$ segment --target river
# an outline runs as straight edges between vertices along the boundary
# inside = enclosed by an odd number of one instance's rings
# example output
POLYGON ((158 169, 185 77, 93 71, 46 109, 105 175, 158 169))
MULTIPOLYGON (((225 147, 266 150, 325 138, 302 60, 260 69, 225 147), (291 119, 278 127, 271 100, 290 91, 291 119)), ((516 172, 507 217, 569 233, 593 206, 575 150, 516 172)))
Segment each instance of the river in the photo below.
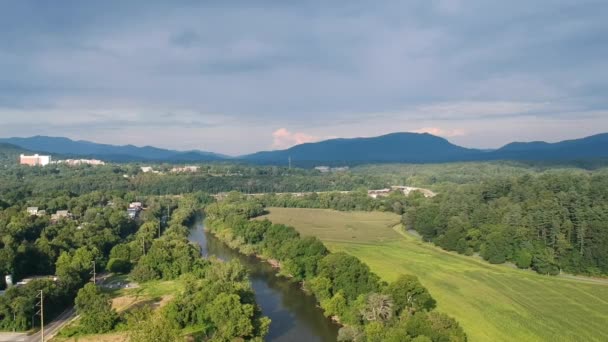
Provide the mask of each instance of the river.
POLYGON ((246 256, 232 249, 211 234, 204 231, 203 217, 198 217, 191 227, 189 240, 198 243, 201 247, 203 256, 214 256, 222 260, 238 259, 248 270, 256 300, 263 314, 269 317, 272 321, 269 333, 266 337, 266 341, 297 342, 321 341, 335 342, 339 327, 324 316, 321 309, 317 308, 315 298, 305 293, 298 285, 282 277, 277 277, 276 272, 269 264, 254 257, 246 256))

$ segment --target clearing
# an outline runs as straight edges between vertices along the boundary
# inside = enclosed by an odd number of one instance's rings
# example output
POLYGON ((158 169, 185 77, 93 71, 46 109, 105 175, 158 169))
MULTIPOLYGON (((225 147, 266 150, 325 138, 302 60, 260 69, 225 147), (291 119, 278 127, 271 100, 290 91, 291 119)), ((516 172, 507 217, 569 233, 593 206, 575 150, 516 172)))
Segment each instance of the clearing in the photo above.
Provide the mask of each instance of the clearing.
POLYGON ((459 321, 472 341, 608 341, 608 285, 590 280, 574 278, 542 276, 530 271, 514 269, 505 265, 492 265, 482 260, 445 251, 400 231, 401 227, 394 227, 399 221, 399 216, 387 213, 369 212, 345 212, 317 209, 269 208, 270 214, 263 216, 274 222, 291 225, 303 234, 317 236, 334 252, 343 251, 358 257, 366 263, 385 280, 392 281, 400 274, 412 274, 417 276, 438 302, 438 310, 448 313, 459 321))

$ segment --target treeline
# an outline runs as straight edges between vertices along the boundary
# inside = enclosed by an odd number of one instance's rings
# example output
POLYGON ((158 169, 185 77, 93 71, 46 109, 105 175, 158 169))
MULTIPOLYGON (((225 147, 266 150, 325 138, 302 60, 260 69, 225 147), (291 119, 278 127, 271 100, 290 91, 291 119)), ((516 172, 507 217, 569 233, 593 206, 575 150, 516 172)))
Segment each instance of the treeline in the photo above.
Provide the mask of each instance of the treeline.
POLYGON ((496 179, 477 184, 453 188, 432 199, 413 202, 407 209, 404 220, 407 225, 420 233, 424 238, 446 249, 470 255, 476 253, 492 263, 514 262, 520 268, 531 268, 542 274, 556 274, 563 270, 568 272, 595 275, 608 275, 608 173, 550 172, 537 176, 525 175, 520 177, 496 179))
POLYGON ((366 189, 359 189, 349 193, 337 192, 311 193, 303 195, 281 194, 268 194, 257 198, 264 207, 304 208, 310 208, 331 209, 343 211, 389 211, 400 215, 404 213, 405 204, 407 199, 403 193, 398 191, 392 192, 386 197, 373 198, 369 196, 366 189))
MULTIPOLYGON (((61 165, 51 165, 43 167, 34 167, 16 166, 3 169, 0 173, 0 198, 12 202, 30 197, 38 197, 47 194, 59 195, 72 194, 80 195, 96 191, 123 193, 135 192, 139 195, 171 195, 186 194, 195 192, 216 193, 236 190, 246 193, 295 192, 312 191, 351 190, 362 187, 369 188, 380 188, 388 186, 376 176, 358 175, 348 172, 322 173, 315 170, 291 169, 266 166, 227 165, 223 167, 216 166, 212 167, 204 166, 197 172, 174 173, 166 171, 162 174, 143 173, 135 163, 126 165, 84 166, 72 167, 61 165)), ((170 166, 154 167, 160 170, 172 168, 170 166)))
POLYGON ((305 288, 312 292, 319 301, 327 316, 336 318, 344 325, 339 334, 339 341, 466 341, 466 335, 456 321, 444 314, 434 311, 435 301, 415 276, 402 276, 390 284, 380 281, 379 277, 370 271, 369 267, 356 258, 344 253, 330 253, 320 240, 313 237, 303 237, 292 227, 272 223, 268 221, 249 220, 265 211, 260 200, 249 200, 236 194, 232 194, 222 202, 211 204, 206 209, 207 218, 206 223, 213 233, 231 246, 247 254, 256 254, 280 264, 282 274, 304 283, 305 288))

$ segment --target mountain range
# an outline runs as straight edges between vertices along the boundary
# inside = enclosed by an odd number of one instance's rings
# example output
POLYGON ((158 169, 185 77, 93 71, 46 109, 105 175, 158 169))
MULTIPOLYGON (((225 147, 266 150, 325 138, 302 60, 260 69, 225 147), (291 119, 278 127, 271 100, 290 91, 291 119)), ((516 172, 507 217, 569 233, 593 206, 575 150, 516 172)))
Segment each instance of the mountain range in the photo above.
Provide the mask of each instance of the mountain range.
POLYGON ((121 162, 136 161, 169 161, 178 162, 211 161, 222 160, 230 157, 223 155, 209 152, 199 151, 177 151, 149 146, 139 147, 132 145, 123 145, 121 146, 97 143, 81 140, 76 141, 62 137, 35 136, 27 138, 0 138, 0 143, 5 143, 20 147, 28 150, 56 154, 60 154, 66 157, 86 157, 103 159, 109 161, 121 162))
POLYGON ((332 139, 313 143, 297 145, 284 150, 266 151, 235 157, 204 151, 178 151, 147 146, 141 147, 130 145, 120 146, 83 141, 75 141, 67 138, 39 136, 24 138, 0 138, 0 150, 5 150, 11 146, 23 149, 44 153, 59 154, 65 157, 86 157, 118 162, 140 161, 155 162, 200 162, 230 160, 259 164, 287 165, 289 158, 294 165, 302 166, 325 165, 347 165, 369 163, 433 163, 463 161, 504 160, 557 160, 561 161, 608 158, 608 133, 600 134, 584 138, 551 143, 539 141, 533 142, 513 142, 495 150, 470 149, 453 144, 443 138, 426 133, 410 133, 402 132, 367 138, 332 139))

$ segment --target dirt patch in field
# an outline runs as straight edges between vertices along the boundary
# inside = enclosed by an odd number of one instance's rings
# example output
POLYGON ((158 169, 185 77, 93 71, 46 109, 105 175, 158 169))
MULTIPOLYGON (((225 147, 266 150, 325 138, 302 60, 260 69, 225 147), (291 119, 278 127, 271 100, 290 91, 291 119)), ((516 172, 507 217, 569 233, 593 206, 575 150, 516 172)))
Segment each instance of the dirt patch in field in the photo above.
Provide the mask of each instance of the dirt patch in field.
POLYGON ((160 301, 158 302, 156 306, 159 308, 161 308, 163 307, 173 300, 175 296, 173 295, 164 295, 166 296, 162 296, 160 301))
POLYGON ((120 296, 122 297, 117 297, 112 299, 112 308, 119 312, 125 310, 134 304, 138 301, 139 301, 137 297, 133 296, 120 296))

